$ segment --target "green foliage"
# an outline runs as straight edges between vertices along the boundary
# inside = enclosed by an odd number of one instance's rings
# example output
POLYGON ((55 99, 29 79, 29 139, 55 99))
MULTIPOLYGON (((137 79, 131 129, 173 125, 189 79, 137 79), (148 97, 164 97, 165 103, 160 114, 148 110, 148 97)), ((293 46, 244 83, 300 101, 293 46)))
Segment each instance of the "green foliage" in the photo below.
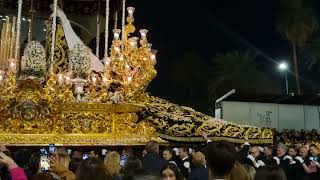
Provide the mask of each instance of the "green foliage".
POLYGON ((303 46, 311 35, 319 29, 319 25, 314 12, 312 6, 306 3, 305 0, 281 0, 282 7, 282 11, 277 20, 277 30, 287 38, 291 43, 299 46, 303 46))
POLYGON ((320 38, 316 38, 306 43, 306 46, 301 50, 300 55, 301 55, 304 62, 305 62, 304 65, 306 65, 306 69, 309 70, 317 70, 319 73, 320 69, 320 38))

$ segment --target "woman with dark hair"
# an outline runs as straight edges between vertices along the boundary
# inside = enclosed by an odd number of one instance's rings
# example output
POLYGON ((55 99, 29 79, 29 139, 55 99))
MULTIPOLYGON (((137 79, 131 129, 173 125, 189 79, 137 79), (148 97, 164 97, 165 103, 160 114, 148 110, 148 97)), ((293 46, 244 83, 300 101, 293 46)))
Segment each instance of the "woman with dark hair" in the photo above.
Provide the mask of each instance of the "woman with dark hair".
POLYGON ((92 158, 89 158, 83 161, 82 162, 77 170, 76 175, 76 180, 110 180, 112 179, 110 175, 108 176, 105 171, 105 167, 103 162, 97 158, 92 158))
POLYGON ((256 180, 287 180, 286 176, 284 172, 281 168, 273 166, 267 166, 259 168, 258 168, 256 172, 255 179, 256 180))
POLYGON ((184 180, 184 178, 177 166, 175 162, 171 161, 166 165, 165 165, 161 171, 161 175, 163 180, 184 180))

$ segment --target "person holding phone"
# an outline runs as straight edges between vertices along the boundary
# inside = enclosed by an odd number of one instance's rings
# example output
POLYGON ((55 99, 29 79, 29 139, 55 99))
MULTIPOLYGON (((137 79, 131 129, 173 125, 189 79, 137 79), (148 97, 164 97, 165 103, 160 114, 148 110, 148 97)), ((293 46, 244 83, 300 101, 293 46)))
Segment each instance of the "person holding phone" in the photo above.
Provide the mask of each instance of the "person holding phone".
POLYGON ((48 152, 44 149, 40 149, 40 170, 43 172, 48 172, 50 167, 49 162, 48 156, 48 152))
POLYGON ((75 178, 75 174, 69 170, 70 157, 65 153, 61 152, 58 152, 53 156, 49 158, 49 164, 50 166, 49 171, 54 173, 58 175, 60 178, 61 179, 70 180, 74 180, 75 178))
POLYGON ((27 177, 23 169, 19 167, 18 166, 11 157, 8 156, 2 152, 0 152, 0 163, 6 166, 10 172, 11 179, 14 180, 27 180, 27 177))

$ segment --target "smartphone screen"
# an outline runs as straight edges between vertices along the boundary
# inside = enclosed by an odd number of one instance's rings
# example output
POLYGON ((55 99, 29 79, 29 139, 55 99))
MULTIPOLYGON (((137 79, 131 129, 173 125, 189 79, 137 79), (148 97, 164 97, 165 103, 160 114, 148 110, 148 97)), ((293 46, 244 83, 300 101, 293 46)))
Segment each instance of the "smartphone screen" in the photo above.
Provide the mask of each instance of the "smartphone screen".
POLYGON ((48 147, 49 153, 50 156, 54 154, 55 152, 55 144, 49 144, 49 149, 48 147))
POLYGON ((50 167, 48 157, 48 153, 45 149, 41 149, 40 152, 41 152, 40 159, 40 167, 42 172, 46 172, 48 171, 50 167))
POLYGON ((87 159, 89 156, 89 155, 90 154, 86 153, 84 154, 83 155, 83 160, 87 159))
POLYGON ((127 159, 127 156, 123 155, 120 157, 120 166, 124 166, 127 159))

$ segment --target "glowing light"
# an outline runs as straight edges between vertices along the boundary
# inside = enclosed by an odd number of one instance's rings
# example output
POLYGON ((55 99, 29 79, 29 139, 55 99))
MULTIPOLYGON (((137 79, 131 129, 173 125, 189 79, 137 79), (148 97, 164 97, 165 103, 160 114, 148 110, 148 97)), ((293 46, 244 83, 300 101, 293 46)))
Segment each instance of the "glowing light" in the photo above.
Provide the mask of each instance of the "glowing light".
POLYGON ((147 29, 141 29, 140 32, 142 38, 146 38, 148 31, 147 29))
POLYGON ((282 71, 284 71, 288 69, 288 66, 286 62, 281 62, 278 66, 278 68, 282 71))
POLYGON ((130 17, 132 17, 135 10, 135 8, 133 7, 128 7, 127 10, 130 17))

